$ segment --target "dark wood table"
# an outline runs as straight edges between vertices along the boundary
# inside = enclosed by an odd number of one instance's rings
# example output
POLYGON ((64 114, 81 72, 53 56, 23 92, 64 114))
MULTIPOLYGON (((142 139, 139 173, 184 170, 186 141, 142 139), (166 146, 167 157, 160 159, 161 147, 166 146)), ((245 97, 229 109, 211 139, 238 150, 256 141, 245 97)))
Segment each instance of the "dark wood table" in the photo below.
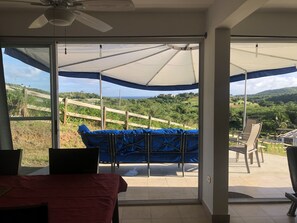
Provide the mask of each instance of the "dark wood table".
POLYGON ((122 177, 116 174, 76 174, 74 175, 48 175, 26 176, 0 176, 0 188, 6 188, 9 190, 0 196, 0 207, 31 205, 43 203, 48 203, 49 219, 49 223, 80 223, 84 222, 89 223, 103 223, 118 222, 118 193, 127 191, 127 184, 122 177))

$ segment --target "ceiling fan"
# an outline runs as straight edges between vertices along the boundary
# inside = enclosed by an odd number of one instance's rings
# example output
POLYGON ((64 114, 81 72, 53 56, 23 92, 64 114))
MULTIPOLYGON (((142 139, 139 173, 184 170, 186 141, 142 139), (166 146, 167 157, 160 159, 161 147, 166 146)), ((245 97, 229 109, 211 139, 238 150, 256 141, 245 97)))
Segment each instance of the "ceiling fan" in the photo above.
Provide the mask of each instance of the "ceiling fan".
POLYGON ((110 25, 88 14, 79 10, 94 11, 127 11, 135 9, 132 0, 27 0, 0 0, 0 4, 2 2, 13 3, 11 4, 22 3, 29 4, 33 6, 39 6, 47 8, 42 15, 41 15, 32 22, 29 27, 31 29, 41 28, 49 23, 55 26, 70 26, 75 20, 94 29, 102 32, 106 32, 112 29, 110 25))

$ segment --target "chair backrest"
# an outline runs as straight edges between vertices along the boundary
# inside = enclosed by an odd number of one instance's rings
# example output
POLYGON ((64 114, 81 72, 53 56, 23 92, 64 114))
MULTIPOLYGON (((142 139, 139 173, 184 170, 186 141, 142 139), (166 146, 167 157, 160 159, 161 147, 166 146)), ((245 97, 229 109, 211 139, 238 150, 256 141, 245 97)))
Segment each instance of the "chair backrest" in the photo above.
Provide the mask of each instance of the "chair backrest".
POLYGON ((252 129, 252 125, 260 122, 256 119, 254 119, 248 118, 246 122, 246 124, 243 130, 242 136, 241 139, 245 141, 248 140, 249 136, 250 133, 252 129))
POLYGON ((287 154, 288 165, 290 174, 290 176, 291 180, 293 189, 296 194, 297 190, 297 147, 295 146, 290 146, 286 148, 287 154))
POLYGON ((48 208, 47 204, 42 204, 38 205, 25 206, 11 207, 0 207, 0 222, 3 223, 47 223, 48 221, 48 208))
POLYGON ((50 174, 71 174, 94 173, 98 173, 98 166, 99 148, 77 148, 57 149, 49 148, 49 170, 50 174))
POLYGON ((262 123, 258 123, 256 124, 252 124, 252 126, 250 134, 248 139, 246 143, 247 148, 248 152, 250 150, 256 149, 256 145, 258 137, 259 137, 261 131, 262 123))
POLYGON ((18 175, 21 164, 22 152, 21 148, 17 150, 0 150, 0 175, 18 175))
POLYGON ((149 161, 153 163, 180 163, 182 162, 183 154, 183 134, 181 133, 175 133, 169 134, 171 133, 161 134, 157 133, 157 134, 153 133, 149 135, 149 161))

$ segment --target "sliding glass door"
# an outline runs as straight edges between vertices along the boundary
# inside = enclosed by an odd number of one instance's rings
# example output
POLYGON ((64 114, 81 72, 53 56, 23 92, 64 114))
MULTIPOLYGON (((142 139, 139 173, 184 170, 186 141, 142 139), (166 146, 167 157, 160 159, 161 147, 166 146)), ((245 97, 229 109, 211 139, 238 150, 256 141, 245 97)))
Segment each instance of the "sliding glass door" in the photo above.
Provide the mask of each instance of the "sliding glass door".
POLYGON ((25 48, 18 48, 8 47, 3 49, 2 48, 3 58, 3 64, 8 108, 13 147, 15 149, 23 149, 22 166, 22 173, 26 174, 40 168, 48 165, 48 148, 52 147, 52 110, 51 83, 53 83, 51 79, 50 64, 50 47, 33 47, 38 51, 42 51, 45 59, 44 63, 45 67, 49 66, 47 71, 37 68, 33 65, 29 65, 32 61, 21 62, 20 60, 8 55, 8 52, 21 50, 25 48))

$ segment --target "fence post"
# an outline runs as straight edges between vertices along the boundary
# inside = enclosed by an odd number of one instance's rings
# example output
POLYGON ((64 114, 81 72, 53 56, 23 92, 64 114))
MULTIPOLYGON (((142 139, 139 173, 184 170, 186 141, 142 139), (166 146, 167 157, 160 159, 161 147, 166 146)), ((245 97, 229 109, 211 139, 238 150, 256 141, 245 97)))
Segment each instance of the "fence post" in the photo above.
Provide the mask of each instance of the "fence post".
POLYGON ((63 120, 63 124, 66 124, 67 122, 67 113, 68 99, 66 98, 64 98, 64 109, 63 120))
POLYGON ((103 120, 100 121, 103 121, 103 129, 106 129, 106 119, 107 113, 105 105, 103 108, 103 120))
POLYGON ((168 126, 170 129, 171 121, 171 120, 168 120, 168 126))
POLYGON ((152 123, 152 117, 153 116, 149 115, 149 119, 147 120, 149 120, 148 127, 150 130, 152 123))
POLYGON ((126 116, 125 125, 125 129, 128 130, 129 128, 129 113, 130 112, 126 111, 126 116))
POLYGON ((21 109, 21 115, 24 117, 28 116, 28 112, 27 107, 28 99, 27 101, 28 97, 28 92, 25 86, 23 90, 24 100, 23 105, 21 109))

